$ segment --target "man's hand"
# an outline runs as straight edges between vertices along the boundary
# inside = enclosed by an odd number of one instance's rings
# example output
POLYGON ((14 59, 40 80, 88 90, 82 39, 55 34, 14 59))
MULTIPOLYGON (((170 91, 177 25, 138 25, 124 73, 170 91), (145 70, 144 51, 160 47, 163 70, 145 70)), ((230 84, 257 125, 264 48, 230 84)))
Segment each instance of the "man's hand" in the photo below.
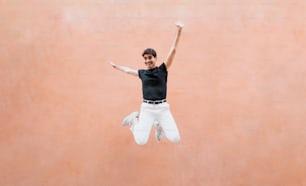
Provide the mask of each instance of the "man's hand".
POLYGON ((178 21, 177 23, 176 21, 176 25, 179 30, 182 30, 183 26, 184 28, 184 23, 182 21, 178 21))
POLYGON ((116 64, 115 64, 111 61, 109 61, 109 64, 114 68, 116 68, 116 64))

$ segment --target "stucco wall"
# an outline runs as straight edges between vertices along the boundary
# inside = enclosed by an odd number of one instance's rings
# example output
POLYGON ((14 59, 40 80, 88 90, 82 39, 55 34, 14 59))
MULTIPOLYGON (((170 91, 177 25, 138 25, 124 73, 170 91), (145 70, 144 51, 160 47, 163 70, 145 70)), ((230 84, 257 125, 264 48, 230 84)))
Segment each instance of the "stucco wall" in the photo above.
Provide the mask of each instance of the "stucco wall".
POLYGON ((31 0, 25 1, 1 0, 0 8, 0 186, 195 186, 306 186, 306 62, 306 3, 302 0, 219 0, 147 0, 143 1, 131 0, 65 0, 61 1, 31 0), (178 20, 184 21, 185 25, 173 65, 169 71, 168 100, 181 133, 181 142, 173 144, 164 139, 160 143, 155 140, 153 130, 148 144, 144 146, 136 145, 128 128, 120 126, 122 118, 130 112, 138 110, 141 102, 141 87, 139 79, 114 70, 106 61, 111 60, 119 64, 136 68, 144 68, 141 52, 149 46, 158 50, 158 64, 165 59, 176 30, 174 23, 178 20))

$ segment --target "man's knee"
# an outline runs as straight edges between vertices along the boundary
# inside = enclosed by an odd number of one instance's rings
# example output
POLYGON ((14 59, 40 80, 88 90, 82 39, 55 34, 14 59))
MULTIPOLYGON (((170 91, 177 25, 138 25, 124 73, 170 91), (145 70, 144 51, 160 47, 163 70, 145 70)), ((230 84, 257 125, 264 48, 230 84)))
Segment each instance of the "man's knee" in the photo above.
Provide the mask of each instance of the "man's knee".
POLYGON ((177 132, 173 133, 175 132, 171 133, 168 133, 170 134, 166 135, 169 141, 174 142, 179 142, 181 139, 180 134, 177 132))
POLYGON ((135 142, 139 145, 145 145, 148 141, 148 139, 143 138, 139 138, 135 137, 135 142))
POLYGON ((175 135, 175 136, 168 137, 169 141, 174 142, 179 142, 180 140, 180 136, 179 135, 175 135))

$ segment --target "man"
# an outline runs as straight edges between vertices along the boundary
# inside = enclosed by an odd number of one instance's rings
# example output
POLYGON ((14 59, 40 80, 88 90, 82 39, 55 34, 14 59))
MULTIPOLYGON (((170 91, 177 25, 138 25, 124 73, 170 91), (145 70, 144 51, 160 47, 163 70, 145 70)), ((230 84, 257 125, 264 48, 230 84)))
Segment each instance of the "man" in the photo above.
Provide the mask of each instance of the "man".
POLYGON ((137 76, 142 80, 142 84, 143 102, 141 105, 140 113, 134 112, 127 116, 123 121, 123 125, 130 125, 135 140, 137 144, 142 145, 146 144, 148 140, 152 126, 155 122, 157 133, 157 137, 159 141, 162 135, 165 135, 169 141, 176 142, 180 140, 179 131, 177 127, 174 119, 170 111, 170 106, 166 101, 167 85, 167 81, 168 71, 172 64, 180 37, 183 26, 183 22, 176 22, 177 30, 176 34, 168 55, 166 61, 159 66, 158 67, 156 63, 157 59, 157 55, 155 50, 151 48, 144 50, 143 54, 144 62, 147 68, 146 70, 135 70, 131 68, 117 65, 112 62, 109 63, 116 69, 131 75, 137 76))

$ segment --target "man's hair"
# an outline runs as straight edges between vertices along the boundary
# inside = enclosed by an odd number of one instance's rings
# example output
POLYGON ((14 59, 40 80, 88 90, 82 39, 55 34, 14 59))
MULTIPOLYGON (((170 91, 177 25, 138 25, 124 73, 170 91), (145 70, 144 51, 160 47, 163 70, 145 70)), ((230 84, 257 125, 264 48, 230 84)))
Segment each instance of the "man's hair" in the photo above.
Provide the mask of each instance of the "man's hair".
POLYGON ((157 55, 155 50, 152 48, 149 48, 145 49, 142 55, 144 58, 144 55, 149 54, 153 55, 156 59, 156 57, 157 55))

